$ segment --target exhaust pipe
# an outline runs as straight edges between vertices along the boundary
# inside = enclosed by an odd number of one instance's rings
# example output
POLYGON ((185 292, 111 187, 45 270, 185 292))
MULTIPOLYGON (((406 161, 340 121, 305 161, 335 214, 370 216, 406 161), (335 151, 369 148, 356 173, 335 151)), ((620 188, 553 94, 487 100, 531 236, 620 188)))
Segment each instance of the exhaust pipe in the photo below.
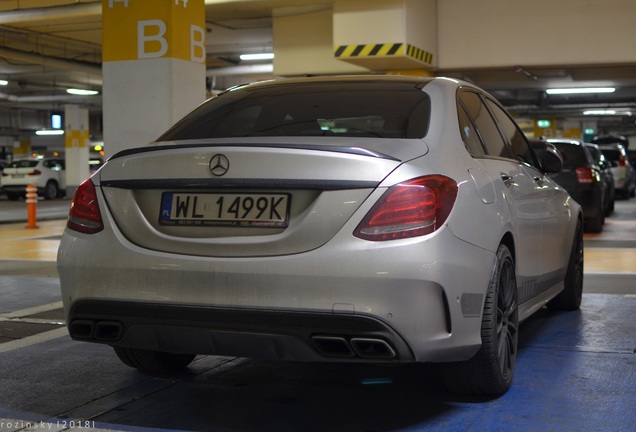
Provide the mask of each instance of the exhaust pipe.
POLYGON ((355 354, 349 345, 346 339, 342 337, 328 336, 313 336, 311 339, 318 351, 323 355, 330 357, 354 357, 355 354))
POLYGON ((95 340, 109 342, 120 340, 124 332, 124 327, 122 323, 114 321, 97 321, 77 319, 71 322, 68 328, 70 336, 74 339, 85 340, 95 340))
POLYGON ((365 338, 351 338, 350 343, 357 355, 363 358, 382 359, 391 359, 396 357, 396 352, 387 342, 381 339, 365 338))

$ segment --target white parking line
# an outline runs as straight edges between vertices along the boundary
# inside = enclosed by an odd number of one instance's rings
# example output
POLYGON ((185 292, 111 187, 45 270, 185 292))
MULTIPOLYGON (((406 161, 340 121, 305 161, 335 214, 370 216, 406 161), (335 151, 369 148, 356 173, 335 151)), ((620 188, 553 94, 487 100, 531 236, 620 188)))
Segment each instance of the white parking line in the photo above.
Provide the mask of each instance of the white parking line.
POLYGON ((0 318, 14 318, 27 316, 49 311, 59 309, 63 307, 62 300, 57 302, 51 303, 34 307, 22 309, 23 310, 14 311, 2 314, 0 314, 0 318))
POLYGON ((62 327, 57 329, 37 334, 13 341, 0 344, 0 354, 3 353, 23 348, 65 336, 68 336, 68 332, 66 327, 62 327))

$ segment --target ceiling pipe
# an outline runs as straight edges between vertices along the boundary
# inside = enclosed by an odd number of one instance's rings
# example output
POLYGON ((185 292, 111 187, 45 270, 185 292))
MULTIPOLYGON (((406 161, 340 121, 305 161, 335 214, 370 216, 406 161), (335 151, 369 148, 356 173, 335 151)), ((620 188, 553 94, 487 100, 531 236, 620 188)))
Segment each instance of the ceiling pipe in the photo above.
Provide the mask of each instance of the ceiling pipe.
POLYGON ((18 96, 0 92, 0 99, 4 99, 12 102, 21 104, 24 103, 57 102, 73 103, 77 104, 101 102, 101 98, 99 95, 91 96, 72 96, 67 94, 49 95, 40 95, 18 96))
POLYGON ((101 65, 92 63, 63 59, 56 57, 46 56, 42 55, 0 46, 0 57, 7 57, 19 60, 56 68, 74 71, 79 71, 95 75, 102 75, 101 65))
POLYGON ((59 19, 77 18, 89 16, 99 16, 102 12, 102 6, 101 2, 83 3, 77 3, 68 5, 47 7, 22 9, 18 9, 7 11, 3 11, 0 15, 0 25, 5 24, 25 23, 33 21, 59 19))

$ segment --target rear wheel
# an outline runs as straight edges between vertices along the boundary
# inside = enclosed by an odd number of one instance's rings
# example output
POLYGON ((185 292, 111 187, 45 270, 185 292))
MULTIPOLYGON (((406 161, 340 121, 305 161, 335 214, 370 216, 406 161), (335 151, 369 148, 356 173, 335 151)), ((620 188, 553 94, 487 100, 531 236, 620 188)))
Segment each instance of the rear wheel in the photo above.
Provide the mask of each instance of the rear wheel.
POLYGON ((467 394, 491 395, 498 396, 504 394, 510 387, 515 366, 518 346, 518 312, 517 291, 514 260, 508 248, 504 245, 500 245, 496 255, 496 259, 485 303, 481 326, 482 346, 474 357, 467 361, 445 365, 443 371, 445 384, 450 391, 467 394))
POLYGON ((113 347, 115 352, 121 361, 128 366, 145 371, 157 373, 163 373, 176 372, 184 369, 193 361, 196 355, 184 354, 176 354, 164 352, 149 350, 121 347, 113 347))
POLYGON ((586 231, 593 233, 598 233, 602 232, 603 226, 605 222, 605 212, 599 209, 597 214, 594 218, 587 221, 586 226, 586 231))
POLYGON ((548 308, 554 310, 576 310, 580 308, 582 298, 583 286, 584 259, 583 242, 583 235, 580 220, 577 225, 567 269, 563 291, 546 304, 548 308))
POLYGON ((55 181, 49 180, 45 186, 45 188, 43 194, 44 198, 48 200, 56 198, 59 192, 57 183, 53 182, 55 181))

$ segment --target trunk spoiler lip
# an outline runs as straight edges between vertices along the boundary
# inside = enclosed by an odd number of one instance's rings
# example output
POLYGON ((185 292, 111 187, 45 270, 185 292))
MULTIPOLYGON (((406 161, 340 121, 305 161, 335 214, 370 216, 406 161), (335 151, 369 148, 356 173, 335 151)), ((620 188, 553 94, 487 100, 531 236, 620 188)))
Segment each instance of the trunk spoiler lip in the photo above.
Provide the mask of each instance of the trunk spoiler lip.
POLYGON ((193 178, 191 179, 147 179, 139 180, 135 179, 123 180, 101 180, 99 186, 133 190, 140 189, 147 189, 176 190, 205 188, 220 189, 308 189, 325 191, 330 190, 367 189, 374 189, 381 183, 376 181, 327 180, 297 179, 223 179, 193 178))
POLYGON ((357 146, 324 145, 312 144, 301 144, 247 143, 208 143, 186 144, 165 144, 143 147, 139 147, 123 150, 110 157, 108 160, 112 160, 127 156, 158 151, 181 149, 203 148, 226 147, 233 147, 274 148, 323 151, 342 153, 378 158, 401 162, 401 160, 392 156, 361 147, 357 146))

